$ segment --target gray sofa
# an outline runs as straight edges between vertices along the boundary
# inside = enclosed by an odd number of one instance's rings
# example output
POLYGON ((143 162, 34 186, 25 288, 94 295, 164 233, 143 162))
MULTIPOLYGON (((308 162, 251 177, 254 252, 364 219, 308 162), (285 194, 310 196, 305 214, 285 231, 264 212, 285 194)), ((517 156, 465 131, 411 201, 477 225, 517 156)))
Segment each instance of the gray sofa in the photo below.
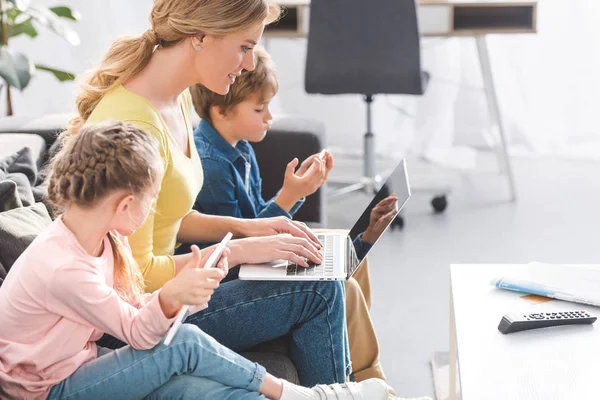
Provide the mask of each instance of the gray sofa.
MULTIPOLYGON (((18 117, 10 117, 0 120, 0 286, 15 259, 51 220, 48 212, 42 204, 44 191, 44 175, 42 167, 47 160, 58 133, 64 129, 71 114, 58 114, 40 118, 18 117)), ((281 187, 286 164, 296 156, 301 160, 312 154, 319 152, 324 147, 324 128, 322 124, 308 119, 283 117, 276 119, 270 132, 262 142, 254 146, 263 177, 263 193, 266 198, 273 196, 281 187)), ((297 372, 289 357, 289 336, 285 336, 243 351, 244 356, 265 366, 270 373, 293 382, 298 382, 297 372)), ((315 226, 325 226, 325 193, 324 188, 308 199, 296 216, 297 219, 315 226)))

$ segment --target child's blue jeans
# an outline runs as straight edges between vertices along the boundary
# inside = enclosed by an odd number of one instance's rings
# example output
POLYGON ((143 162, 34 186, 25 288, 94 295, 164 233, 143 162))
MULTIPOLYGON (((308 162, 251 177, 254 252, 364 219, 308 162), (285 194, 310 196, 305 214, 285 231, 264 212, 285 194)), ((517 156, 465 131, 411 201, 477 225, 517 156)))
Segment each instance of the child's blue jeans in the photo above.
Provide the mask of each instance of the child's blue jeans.
POLYGON ((156 399, 265 399, 258 391, 266 373, 263 367, 244 358, 223 346, 192 324, 183 324, 170 345, 166 346, 162 343, 149 350, 136 350, 129 346, 114 350, 99 348, 97 359, 83 365, 68 378, 51 388, 48 399, 109 399, 113 400, 156 399))

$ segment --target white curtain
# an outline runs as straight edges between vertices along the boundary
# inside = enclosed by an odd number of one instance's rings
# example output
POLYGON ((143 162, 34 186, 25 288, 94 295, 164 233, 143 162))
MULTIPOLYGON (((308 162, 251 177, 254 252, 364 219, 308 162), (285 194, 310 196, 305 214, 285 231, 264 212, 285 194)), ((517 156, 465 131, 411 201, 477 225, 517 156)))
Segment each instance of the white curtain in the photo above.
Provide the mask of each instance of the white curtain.
MULTIPOLYGON (((490 55, 500 104, 513 154, 546 155, 600 159, 600 36, 600 2, 596 0, 540 0, 538 8, 538 33, 534 35, 492 35, 488 37, 490 55)), ((452 161, 458 144, 481 145, 491 136, 487 130, 489 121, 476 50, 473 39, 464 38, 441 41, 432 40, 423 42, 423 63, 425 69, 431 69, 434 78, 426 96, 418 102, 418 112, 414 127, 412 148, 415 152, 433 160, 452 161)))

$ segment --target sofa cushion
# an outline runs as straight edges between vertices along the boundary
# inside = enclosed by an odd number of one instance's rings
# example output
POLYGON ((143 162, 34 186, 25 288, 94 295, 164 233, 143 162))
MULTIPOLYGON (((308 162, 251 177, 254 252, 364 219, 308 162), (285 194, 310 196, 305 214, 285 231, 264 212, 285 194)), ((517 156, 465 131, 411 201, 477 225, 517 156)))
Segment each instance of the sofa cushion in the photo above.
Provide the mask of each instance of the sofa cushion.
POLYGON ((37 134, 19 133, 0 133, 0 157, 5 157, 17 152, 23 148, 26 147, 30 148, 32 159, 37 163, 44 161, 44 155, 48 146, 43 138, 37 134))
POLYGON ((42 203, 36 203, 31 206, 18 208, 0 213, 0 241, 2 248, 0 252, 0 262, 8 272, 15 261, 34 239, 40 233, 52 222, 45 205, 42 203))
POLYGON ((10 180, 4 180, 0 182, 0 212, 8 211, 15 208, 24 207, 17 191, 17 185, 14 181, 10 180))
POLYGON ((25 147, 14 153, 0 158, 0 179, 14 181, 17 185, 17 190, 22 203, 25 206, 32 205, 35 201, 32 188, 36 183, 37 179, 37 166, 32 156, 31 148, 25 147))
POLYGON ((289 356, 277 353, 261 352, 242 352, 241 355, 246 358, 263 366, 271 374, 275 376, 286 380, 291 383, 300 384, 297 370, 289 357, 289 356))

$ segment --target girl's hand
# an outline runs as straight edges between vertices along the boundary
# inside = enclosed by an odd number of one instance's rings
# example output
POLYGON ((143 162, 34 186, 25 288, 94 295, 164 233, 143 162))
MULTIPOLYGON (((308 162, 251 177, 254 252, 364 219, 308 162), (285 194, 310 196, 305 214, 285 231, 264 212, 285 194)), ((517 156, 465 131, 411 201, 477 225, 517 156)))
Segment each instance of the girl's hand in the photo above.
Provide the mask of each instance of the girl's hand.
MULTIPOLYGON (((201 268, 206 261, 211 252, 206 250, 204 257, 197 246, 192 246, 192 255, 190 260, 182 270, 171 280, 164 285, 159 295, 163 311, 168 318, 173 309, 177 310, 183 305, 189 305, 196 306, 208 303, 215 289, 219 287, 219 283, 225 276, 225 271, 221 268, 201 268)), ((227 266, 227 257, 229 253, 224 252, 220 262, 222 266, 227 266)))

